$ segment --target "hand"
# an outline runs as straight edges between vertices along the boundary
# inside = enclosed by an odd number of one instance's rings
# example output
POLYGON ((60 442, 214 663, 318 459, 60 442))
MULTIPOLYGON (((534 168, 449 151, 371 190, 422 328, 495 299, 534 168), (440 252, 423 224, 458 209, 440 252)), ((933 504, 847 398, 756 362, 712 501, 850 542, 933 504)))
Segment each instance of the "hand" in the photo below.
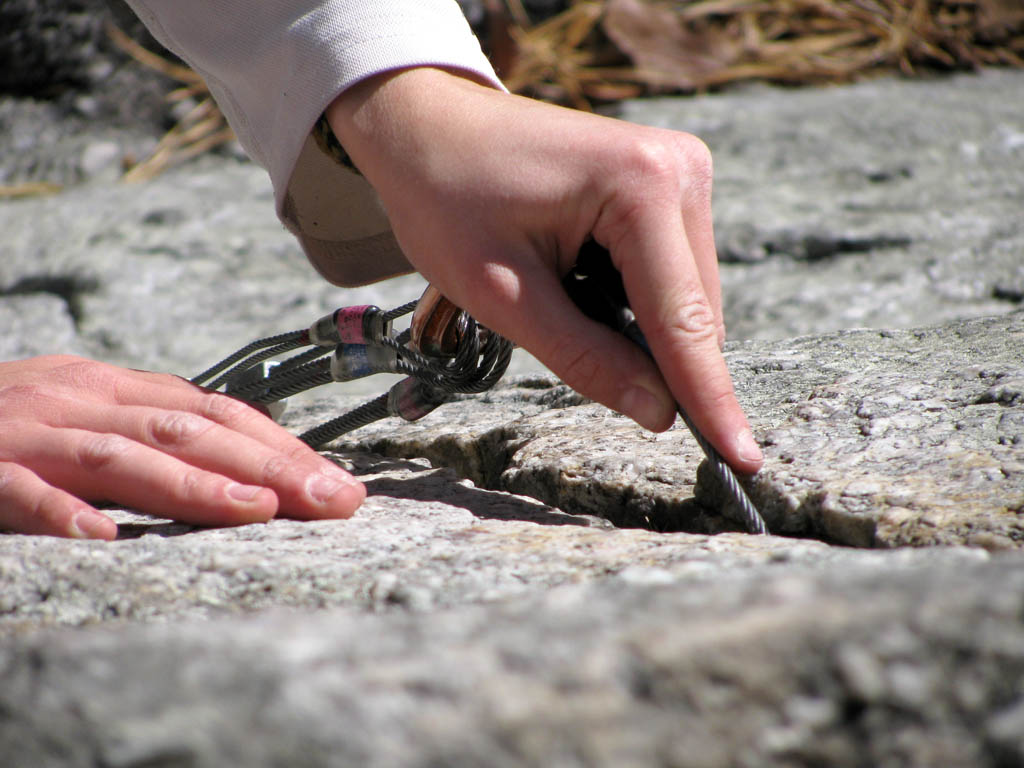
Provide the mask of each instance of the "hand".
POLYGON ((650 430, 666 430, 674 420, 677 400, 732 467, 744 473, 757 472, 763 459, 738 402, 720 348, 724 338, 718 271, 711 219, 711 159, 705 144, 687 134, 646 127, 566 109, 503 93, 455 73, 431 68, 416 68, 378 75, 343 93, 326 111, 333 131, 380 195, 404 253, 430 282, 487 326, 525 347, 577 391, 628 415, 650 430), (657 361, 657 367, 621 336, 581 315, 559 284, 589 235, 607 248, 622 276, 631 304, 657 361))
POLYGON ((0 530, 83 538, 114 539, 117 525, 85 500, 105 500, 171 519, 202 525, 234 525, 266 521, 279 513, 301 519, 348 518, 365 498, 365 488, 342 469, 321 456, 252 407, 224 395, 211 393, 174 376, 128 370, 72 357, 44 357, 0 364, 0 530))

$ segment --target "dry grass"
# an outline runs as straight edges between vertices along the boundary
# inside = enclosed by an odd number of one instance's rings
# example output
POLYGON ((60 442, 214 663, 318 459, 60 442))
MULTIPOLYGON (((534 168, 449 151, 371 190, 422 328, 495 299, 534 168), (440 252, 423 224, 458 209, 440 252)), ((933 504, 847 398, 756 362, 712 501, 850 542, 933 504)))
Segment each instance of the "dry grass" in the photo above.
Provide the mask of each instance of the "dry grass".
MULTIPOLYGON (((1024 67, 1024 2, 1011 0, 575 0, 567 10, 539 24, 532 24, 520 0, 488 0, 489 53, 509 90, 588 110, 592 104, 657 93, 690 93, 753 79, 794 85, 845 82, 880 73, 900 73, 911 76, 923 71, 969 69, 985 66, 1024 67)), ((108 30, 115 43, 142 64, 179 81, 182 85, 167 95, 169 102, 195 101, 197 105, 163 137, 152 155, 126 172, 125 181, 140 181, 235 138, 198 74, 150 52, 112 26, 108 30)))
POLYGON ((194 101, 195 105, 163 136, 151 155, 128 170, 121 179, 127 182, 142 181, 157 176, 164 170, 233 140, 235 136, 210 94, 205 81, 190 68, 174 63, 148 50, 131 39, 113 24, 108 24, 107 31, 114 43, 141 64, 180 82, 181 86, 167 94, 166 99, 171 103, 194 101))
POLYGON ((12 185, 0 185, 0 199, 13 199, 44 196, 56 194, 64 188, 60 185, 48 182, 25 182, 12 185))
POLYGON ((1024 5, 1018 0, 703 0, 692 2, 666 2, 662 0, 578 0, 566 12, 535 26, 524 26, 509 12, 498 23, 499 36, 508 40, 500 66, 510 89, 585 108, 592 102, 656 93, 678 93, 699 91, 747 80, 800 84, 847 82, 869 75, 889 72, 913 75, 921 71, 971 69, 983 66, 1024 67, 1024 5))

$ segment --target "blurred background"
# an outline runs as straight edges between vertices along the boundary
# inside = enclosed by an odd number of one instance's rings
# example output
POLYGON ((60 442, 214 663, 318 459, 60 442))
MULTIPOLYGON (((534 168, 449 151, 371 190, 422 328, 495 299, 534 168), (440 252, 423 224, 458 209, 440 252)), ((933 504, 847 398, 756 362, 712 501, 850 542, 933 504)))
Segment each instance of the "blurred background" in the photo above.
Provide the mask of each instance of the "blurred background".
MULTIPOLYGON (((618 101, 641 96, 704 93, 755 80, 792 86, 843 83, 889 73, 909 77, 990 67, 1024 67, 1024 2, 1017 0, 699 0, 695 2, 649 0, 457 0, 506 85, 513 91, 582 109, 612 109, 618 101)), ((128 147, 119 160, 127 171, 149 159, 150 165, 136 174, 151 173, 231 141, 213 106, 202 108, 203 83, 156 43, 123 2, 104 0, 4 0, 0 7, 0 95, 39 100, 50 119, 90 122, 150 131, 155 137, 177 125, 178 129, 153 160, 154 146, 128 147)), ((63 183, 69 170, 12 162, 5 153, 0 185, 28 181, 63 183)))

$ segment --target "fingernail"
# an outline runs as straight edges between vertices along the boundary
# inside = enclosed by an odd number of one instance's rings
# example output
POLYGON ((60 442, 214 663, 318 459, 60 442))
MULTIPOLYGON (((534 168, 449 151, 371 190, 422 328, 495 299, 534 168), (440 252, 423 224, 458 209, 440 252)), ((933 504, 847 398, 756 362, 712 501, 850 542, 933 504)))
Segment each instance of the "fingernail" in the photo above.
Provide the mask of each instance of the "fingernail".
POLYGON ((665 414, 663 405, 653 394, 641 387, 635 387, 626 391, 622 397, 620 411, 648 429, 656 430, 662 426, 665 414))
POLYGON ((73 517, 71 535, 76 538, 89 539, 111 539, 116 536, 117 526, 112 520, 100 514, 90 510, 83 510, 73 517))
POLYGON ((333 496, 343 488, 351 485, 352 483, 346 479, 341 479, 320 474, 315 474, 310 477, 306 484, 307 493, 318 502, 323 503, 330 501, 333 496))
POLYGON ((246 485, 238 483, 232 483, 227 488, 227 494, 233 499, 244 502, 252 502, 263 489, 259 486, 246 485))
POLYGON ((755 440, 752 433, 749 429, 742 429, 737 436, 737 450, 740 458, 747 462, 756 463, 762 462, 764 457, 760 447, 755 440))

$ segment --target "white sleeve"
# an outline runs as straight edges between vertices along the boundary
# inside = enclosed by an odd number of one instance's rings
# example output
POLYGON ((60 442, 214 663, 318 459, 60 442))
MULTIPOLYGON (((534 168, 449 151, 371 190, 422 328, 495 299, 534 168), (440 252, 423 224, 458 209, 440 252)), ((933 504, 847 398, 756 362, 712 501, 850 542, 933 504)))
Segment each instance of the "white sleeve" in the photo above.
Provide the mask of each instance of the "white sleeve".
POLYGON ((332 162, 333 170, 324 165, 327 156, 311 138, 311 130, 329 103, 342 91, 366 77, 395 68, 433 65, 468 70, 502 88, 455 0, 126 0, 156 38, 205 78, 212 94, 250 156, 271 173, 278 216, 299 238, 315 266, 330 280, 346 285, 366 282, 410 269, 400 253, 382 253, 396 248, 379 204, 364 178, 332 162))

